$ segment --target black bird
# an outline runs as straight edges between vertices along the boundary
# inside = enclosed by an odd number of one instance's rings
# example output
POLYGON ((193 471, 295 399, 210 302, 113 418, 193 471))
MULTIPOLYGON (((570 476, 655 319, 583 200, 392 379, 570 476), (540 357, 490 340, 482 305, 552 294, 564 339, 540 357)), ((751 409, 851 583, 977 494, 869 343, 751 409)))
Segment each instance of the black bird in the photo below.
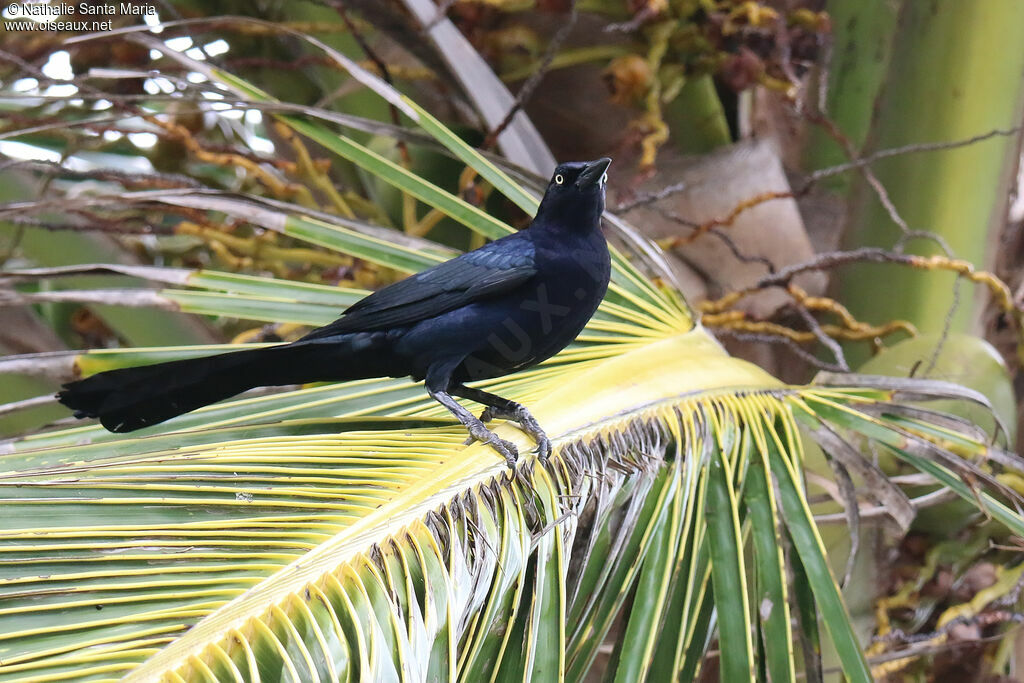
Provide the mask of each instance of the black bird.
POLYGON ((337 320, 289 344, 105 372, 65 385, 57 397, 80 418, 97 418, 111 432, 127 432, 150 426, 255 387, 392 376, 424 379, 427 392, 456 416, 475 440, 489 443, 512 467, 519 456, 513 444, 499 438, 483 424, 496 417, 515 421, 536 440, 540 457, 545 460, 552 450, 547 436, 524 405, 466 386, 466 382, 506 375, 547 360, 572 342, 594 313, 607 290, 611 259, 600 227, 610 158, 558 165, 531 226, 379 290, 349 307, 337 320), (453 399, 453 395, 487 405, 479 419, 453 399))

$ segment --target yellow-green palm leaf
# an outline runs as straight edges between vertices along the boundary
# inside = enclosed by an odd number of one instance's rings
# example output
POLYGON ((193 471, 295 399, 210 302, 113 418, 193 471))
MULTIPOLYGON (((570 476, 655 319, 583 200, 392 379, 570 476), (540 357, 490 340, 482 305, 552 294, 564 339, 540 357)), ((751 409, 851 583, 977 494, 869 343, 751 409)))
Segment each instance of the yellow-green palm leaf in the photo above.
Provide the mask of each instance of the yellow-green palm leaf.
MULTIPOLYGON (((922 461, 939 476, 957 478, 952 463, 963 462, 937 444, 980 455, 986 447, 968 437, 872 410, 893 394, 880 389, 786 388, 754 366, 729 357, 700 329, 663 331, 637 326, 634 340, 582 344, 542 367, 489 384, 493 390, 527 402, 556 439, 556 455, 546 468, 529 461, 514 479, 487 447, 461 445, 465 433, 405 382, 376 381, 235 401, 197 413, 213 429, 86 443, 95 426, 47 436, 48 448, 20 450, 4 457, 4 532, 0 549, 0 675, 9 680, 125 675, 194 679, 326 679, 480 678, 580 679, 630 592, 636 590, 620 655, 624 681, 695 667, 704 653, 714 587, 722 642, 741 649, 729 663, 745 671, 754 665, 750 623, 764 595, 773 607, 762 626, 772 668, 793 676, 787 590, 775 526, 783 518, 823 614, 843 609, 801 494, 798 422, 825 419, 839 430, 857 430, 915 463, 927 452, 946 457, 922 461), (270 421, 296 399, 321 416, 270 421), (755 573, 743 563, 744 517, 753 534, 755 573), (240 428, 230 413, 249 415, 266 424, 240 428)), ((865 679, 851 632, 830 634, 849 648, 849 674, 865 679)), ((989 498, 992 513, 1021 528, 1013 512, 989 498)), ((500 433, 525 448, 530 443, 516 428, 501 426, 500 433)))
MULTIPOLYGON (((968 424, 905 405, 908 400, 975 395, 936 383, 840 377, 815 386, 788 387, 749 363, 732 358, 697 324, 672 292, 654 287, 617 251, 613 284, 601 309, 575 344, 539 367, 480 385, 529 406, 556 444, 546 466, 527 456, 513 475, 487 446, 463 444, 466 432, 409 380, 365 380, 227 401, 123 438, 92 425, 29 436, 6 445, 0 475, 0 680, 375 681, 584 680, 603 645, 613 643, 605 677, 620 681, 692 679, 716 637, 723 680, 795 680, 823 636, 832 640, 848 680, 871 680, 805 499, 803 446, 809 434, 905 526, 914 505, 860 453, 883 449, 933 477, 1020 534, 1024 529, 1012 497, 981 458, 1015 464, 968 424)), ((149 294, 148 304, 262 320, 325 323, 361 292, 229 274, 158 269, 144 274, 167 287, 149 294)), ((509 227, 355 142, 308 121, 282 116, 292 127, 490 238, 509 227)), ((265 209, 264 219, 291 236, 411 271, 437 258, 352 234, 297 212, 265 209)), ((171 347, 4 360, 8 369, 71 367, 86 375, 115 366, 212 351, 171 347)), ((496 187, 529 211, 533 198, 417 107, 406 102, 406 114, 496 187)), ((497 431, 526 452, 533 444, 514 427, 502 424, 497 431)), ((260 93, 224 77, 249 97, 260 93)), ((223 201, 213 211, 243 211, 223 201)))

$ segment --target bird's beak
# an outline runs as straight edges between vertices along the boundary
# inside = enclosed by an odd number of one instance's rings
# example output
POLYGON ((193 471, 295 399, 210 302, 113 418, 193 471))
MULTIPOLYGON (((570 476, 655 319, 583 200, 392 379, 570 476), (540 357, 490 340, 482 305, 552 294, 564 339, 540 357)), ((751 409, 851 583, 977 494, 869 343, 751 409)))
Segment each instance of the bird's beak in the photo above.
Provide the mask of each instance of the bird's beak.
POLYGON ((578 177, 575 184, 577 188, 584 189, 596 185, 605 173, 612 161, 610 158, 605 157, 588 163, 586 168, 578 177))

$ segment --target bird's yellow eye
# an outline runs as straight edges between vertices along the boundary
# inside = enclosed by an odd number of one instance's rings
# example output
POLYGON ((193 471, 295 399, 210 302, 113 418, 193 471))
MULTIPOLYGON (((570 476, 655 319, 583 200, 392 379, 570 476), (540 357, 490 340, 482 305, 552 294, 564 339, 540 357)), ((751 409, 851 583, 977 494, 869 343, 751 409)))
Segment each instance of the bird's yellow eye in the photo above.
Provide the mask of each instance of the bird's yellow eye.
POLYGON ((562 174, 556 174, 555 179, 554 179, 556 184, 561 185, 563 184, 564 180, 562 174))

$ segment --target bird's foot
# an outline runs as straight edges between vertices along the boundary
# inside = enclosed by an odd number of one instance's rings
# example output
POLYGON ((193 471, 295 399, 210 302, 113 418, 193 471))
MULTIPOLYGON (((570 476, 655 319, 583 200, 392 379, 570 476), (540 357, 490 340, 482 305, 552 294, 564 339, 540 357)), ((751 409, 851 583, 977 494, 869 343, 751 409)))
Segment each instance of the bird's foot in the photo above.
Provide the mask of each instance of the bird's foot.
POLYGON ((480 418, 481 422, 486 423, 496 418, 505 419, 516 422, 520 427, 536 441, 538 456, 542 462, 546 462, 551 455, 552 449, 550 440, 539 424, 526 407, 521 404, 510 402, 509 406, 505 409, 494 407, 487 407, 481 414, 480 418))
POLYGON ((538 457, 542 463, 547 462, 552 452, 552 446, 550 440, 544 431, 530 413, 524 407, 522 412, 526 415, 520 419, 516 420, 522 429, 534 439, 537 445, 537 449, 538 457))
POLYGON ((490 446, 505 458, 507 466, 514 470, 518 459, 518 450, 515 444, 502 439, 492 432, 481 425, 479 429, 470 428, 470 436, 465 443, 481 442, 490 446))

